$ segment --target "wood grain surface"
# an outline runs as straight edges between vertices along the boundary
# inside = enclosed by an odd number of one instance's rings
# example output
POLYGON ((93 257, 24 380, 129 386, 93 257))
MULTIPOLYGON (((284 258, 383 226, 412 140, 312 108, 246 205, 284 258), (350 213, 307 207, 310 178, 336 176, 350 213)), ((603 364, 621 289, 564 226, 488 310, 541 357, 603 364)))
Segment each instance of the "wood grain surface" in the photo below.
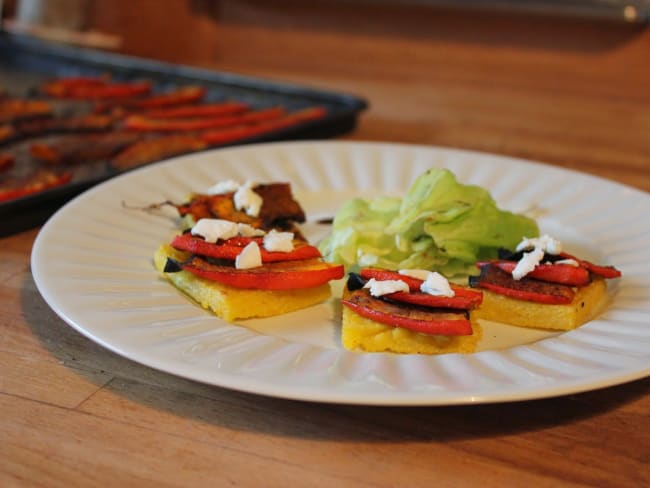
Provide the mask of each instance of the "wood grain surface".
MULTIPOLYGON (((362 487, 441 486, 650 486, 650 379, 580 394, 535 401, 475 406, 396 408, 327 405, 261 397, 199 384, 153 370, 120 357, 84 338, 60 320, 39 295, 30 271, 30 253, 38 228, 0 239, 0 486, 358 486, 362 487)), ((523 157, 608 178, 646 191, 650 190, 650 29, 627 24, 446 10, 391 2, 165 2, 141 0, 132 9, 120 8, 121 2, 99 2, 94 20, 100 30, 123 37, 124 52, 353 93, 368 99, 369 107, 347 139, 441 145, 523 157)))

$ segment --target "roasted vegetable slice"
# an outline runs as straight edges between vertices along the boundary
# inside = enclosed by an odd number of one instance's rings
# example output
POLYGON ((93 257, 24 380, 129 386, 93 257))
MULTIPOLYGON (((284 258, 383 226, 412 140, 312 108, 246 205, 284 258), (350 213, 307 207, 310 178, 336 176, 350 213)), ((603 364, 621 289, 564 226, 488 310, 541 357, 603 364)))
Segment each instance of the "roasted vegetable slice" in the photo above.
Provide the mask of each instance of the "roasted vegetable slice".
POLYGON ((517 299, 539 303, 550 304, 568 304, 572 302, 575 295, 573 287, 566 285, 541 281, 533 278, 525 277, 520 280, 514 280, 510 274, 491 264, 487 264, 480 268, 481 271, 479 277, 470 277, 470 285, 474 287, 484 288, 509 297, 517 299))
POLYGON ((197 137, 189 135, 169 135, 171 136, 153 138, 138 141, 124 149, 111 159, 110 166, 118 170, 124 170, 132 168, 148 163, 178 155, 198 151, 207 148, 207 144, 201 139, 197 137))
POLYGON ((237 269, 230 265, 213 264, 197 256, 193 256, 188 261, 181 263, 170 261, 164 271, 173 272, 182 269, 205 279, 218 282, 238 288, 269 290, 280 290, 303 289, 319 286, 333 280, 342 278, 344 274, 343 266, 330 264, 317 259, 275 262, 249 269, 237 269))
POLYGON ((361 316, 383 324, 407 329, 425 334, 444 335, 472 335, 472 329, 467 311, 452 311, 396 304, 379 298, 372 297, 366 289, 350 290, 346 286, 342 299, 342 304, 361 316))

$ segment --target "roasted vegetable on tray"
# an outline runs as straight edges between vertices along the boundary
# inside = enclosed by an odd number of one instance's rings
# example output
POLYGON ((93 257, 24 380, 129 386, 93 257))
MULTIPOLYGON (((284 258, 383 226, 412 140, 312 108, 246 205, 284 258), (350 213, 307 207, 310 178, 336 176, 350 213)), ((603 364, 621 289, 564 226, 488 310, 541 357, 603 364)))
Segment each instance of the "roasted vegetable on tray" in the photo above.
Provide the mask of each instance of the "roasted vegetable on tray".
POLYGON ((272 133, 324 118, 327 114, 326 107, 310 106, 296 109, 276 103, 263 106, 231 97, 216 100, 208 95, 208 89, 198 84, 178 85, 157 89, 154 81, 143 79, 128 81, 113 80, 109 75, 95 77, 73 76, 49 80, 31 89, 32 96, 4 95, 0 100, 0 200, 4 202, 25 197, 73 181, 78 172, 88 171, 91 166, 98 166, 106 173, 116 173, 173 156, 256 139, 272 133))

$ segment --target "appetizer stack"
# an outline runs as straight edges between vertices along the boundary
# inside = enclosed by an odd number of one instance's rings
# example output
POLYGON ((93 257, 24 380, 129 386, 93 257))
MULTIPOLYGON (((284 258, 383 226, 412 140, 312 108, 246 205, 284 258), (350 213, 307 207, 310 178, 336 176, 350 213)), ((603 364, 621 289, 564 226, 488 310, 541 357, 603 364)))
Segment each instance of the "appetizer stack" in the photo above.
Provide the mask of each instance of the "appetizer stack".
POLYGON ((396 272, 374 268, 364 268, 358 273, 350 273, 342 298, 342 344, 346 349, 370 352, 385 352, 433 354, 448 353, 473 353, 482 334, 481 328, 470 312, 481 304, 482 292, 450 284, 440 273, 423 270, 401 270, 396 272))
POLYGON ((281 183, 258 185, 248 181, 243 185, 230 181, 216 185, 205 194, 193 194, 188 202, 177 207, 185 222, 191 224, 190 228, 159 248, 154 257, 155 267, 173 284, 203 306, 225 320, 233 320, 278 315, 310 306, 326 300, 331 296, 329 281, 344 277, 344 266, 324 262, 318 249, 308 243, 300 233, 297 224, 305 220, 303 209, 292 197, 290 185, 281 183))
MULTIPOLYGON (((358 200, 344 207, 344 217, 349 220, 351 207, 358 218, 345 238, 340 221, 335 219, 335 235, 323 243, 329 258, 347 256, 348 274, 342 294, 341 342, 344 348, 355 351, 417 354, 474 353, 483 335, 482 319, 516 326, 569 331, 594 318, 606 300, 606 280, 622 276, 619 270, 610 266, 599 266, 566 253, 559 241, 547 235, 520 240, 514 251, 494 250, 495 257, 488 257, 497 241, 516 242, 514 234, 525 228, 537 233, 537 223, 526 217, 499 210, 486 192, 475 187, 467 187, 469 197, 447 170, 430 171, 415 183, 416 195, 429 203, 413 202, 417 207, 416 220, 404 227, 404 216, 414 212, 395 201, 372 206, 358 200), (350 246, 361 246, 357 259, 390 263, 384 248, 376 246, 370 256, 370 233, 377 243, 393 241, 391 259, 410 263, 419 258, 420 267, 358 266, 350 246), (461 270, 472 255, 475 273, 465 286, 449 281, 441 270, 461 270), (427 183, 443 184, 447 189, 446 196, 435 195, 427 183), (385 226, 375 225, 379 214, 390 217, 385 226), (369 234, 353 241, 348 238, 356 232, 369 234), (440 267, 428 266, 432 255, 440 267), (363 215, 369 215, 372 225, 368 227, 363 215), (469 224, 475 225, 478 236, 473 234, 469 224), (404 249, 415 251, 406 257, 404 249)), ((159 248, 155 255, 155 267, 177 287, 225 320, 276 315, 311 306, 330 298, 329 282, 345 277, 345 263, 334 264, 322 258, 321 252, 303 237, 298 226, 306 217, 287 183, 256 184, 227 181, 216 185, 204 194, 193 194, 185 204, 175 205, 187 229, 159 248)))
POLYGON ((514 252, 501 250, 499 259, 477 263, 481 274, 477 277, 470 277, 470 285, 483 290, 483 305, 475 311, 475 318, 507 323, 515 326, 562 330, 570 330, 576 328, 594 317, 603 306, 606 292, 605 279, 620 278, 621 272, 612 266, 600 266, 573 256, 563 251, 561 242, 545 234, 539 238, 523 239, 514 252))

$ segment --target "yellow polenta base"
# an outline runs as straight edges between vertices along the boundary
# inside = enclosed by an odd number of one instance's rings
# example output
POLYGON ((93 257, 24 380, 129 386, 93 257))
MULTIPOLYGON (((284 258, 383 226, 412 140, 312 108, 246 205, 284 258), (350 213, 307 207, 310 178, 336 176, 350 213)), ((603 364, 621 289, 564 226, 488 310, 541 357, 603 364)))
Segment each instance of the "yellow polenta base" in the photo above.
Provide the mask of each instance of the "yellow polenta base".
POLYGON ((204 308, 212 311, 218 316, 227 321, 258 317, 267 317, 286 313, 308 307, 327 300, 331 295, 330 285, 326 284, 316 287, 297 290, 282 290, 274 291, 236 288, 201 278, 187 271, 182 271, 174 273, 163 273, 168 256, 181 261, 188 257, 187 253, 179 251, 164 243, 156 252, 154 256, 154 263, 157 270, 176 287, 188 295, 204 308))
POLYGON ((511 298, 484 289, 482 305, 471 313, 474 319, 481 319, 523 327, 559 330, 571 330, 576 328, 593 318, 602 308, 605 302, 606 286, 604 279, 596 279, 589 285, 578 289, 572 303, 564 305, 552 305, 535 303, 511 298))
POLYGON ((413 354, 471 353, 475 352, 477 344, 482 336, 482 330, 479 324, 472 321, 473 334, 469 336, 449 336, 424 334, 397 327, 393 327, 379 323, 361 316, 343 305, 342 318, 342 344, 346 349, 370 352, 389 352, 413 354))

